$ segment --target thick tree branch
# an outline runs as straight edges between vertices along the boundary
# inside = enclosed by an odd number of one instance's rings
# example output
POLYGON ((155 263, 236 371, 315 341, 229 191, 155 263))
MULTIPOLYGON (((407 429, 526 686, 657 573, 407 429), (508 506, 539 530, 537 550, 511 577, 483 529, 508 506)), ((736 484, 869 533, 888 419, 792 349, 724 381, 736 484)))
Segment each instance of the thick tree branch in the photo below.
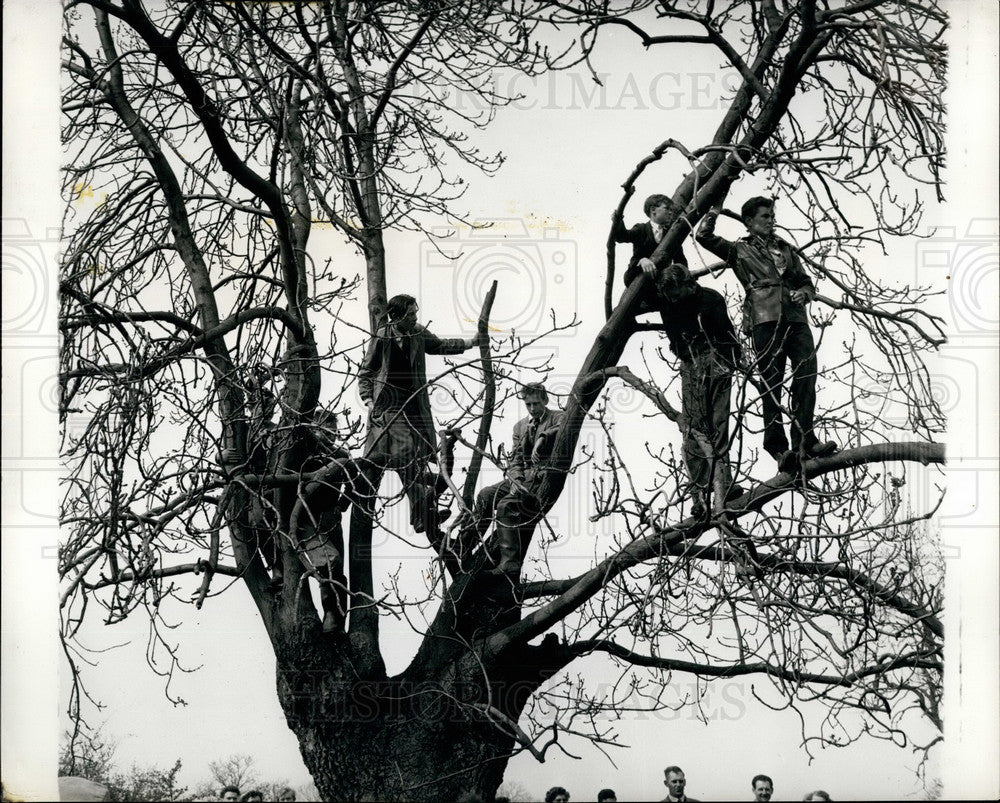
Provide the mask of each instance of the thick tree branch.
MULTIPOLYGON (((596 594, 612 579, 630 567, 657 556, 685 539, 692 539, 713 525, 689 519, 669 528, 659 528, 651 535, 635 540, 579 578, 573 586, 556 599, 528 615, 518 623, 491 636, 487 643, 489 652, 498 653, 516 643, 525 642, 545 632, 548 628, 579 607, 596 594)), ((885 443, 865 446, 840 452, 829 458, 808 461, 803 464, 803 476, 807 479, 867 463, 897 461, 944 464, 944 445, 932 443, 885 443)), ((779 475, 761 484, 726 509, 725 517, 732 521, 795 488, 799 480, 788 474, 779 475)))
POLYGON ((628 649, 614 642, 602 639, 582 640, 566 647, 575 658, 598 652, 606 653, 634 665, 688 673, 703 677, 727 678, 756 674, 764 674, 787 682, 846 687, 852 687, 865 678, 884 674, 897 669, 908 668, 928 669, 940 672, 944 669, 942 663, 931 654, 919 653, 897 656, 884 656, 870 666, 840 675, 795 670, 765 662, 714 665, 641 654, 628 649))

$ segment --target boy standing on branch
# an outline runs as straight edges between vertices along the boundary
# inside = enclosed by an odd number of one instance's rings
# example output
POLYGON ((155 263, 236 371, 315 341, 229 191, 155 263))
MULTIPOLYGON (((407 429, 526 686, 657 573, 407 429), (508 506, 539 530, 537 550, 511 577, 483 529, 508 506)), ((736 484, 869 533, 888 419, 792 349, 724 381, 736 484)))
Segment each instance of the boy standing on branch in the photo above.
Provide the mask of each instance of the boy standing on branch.
POLYGON ((384 470, 391 469, 398 473, 410 502, 410 521, 415 530, 435 539, 438 526, 451 512, 447 509, 437 510, 437 495, 440 485, 428 470, 428 463, 436 460, 434 424, 431 412, 424 355, 457 355, 479 344, 479 339, 439 338, 417 322, 418 305, 415 297, 401 294, 389 299, 387 306, 389 324, 380 328, 372 339, 358 373, 360 394, 369 412, 368 430, 364 456, 368 462, 367 472, 372 494, 376 493, 384 470))
POLYGON ((829 456, 838 450, 834 441, 819 441, 813 430, 817 365, 815 346, 805 306, 815 298, 815 288, 792 247, 774 234, 775 220, 773 199, 756 196, 746 201, 741 208, 741 217, 748 230, 747 236, 733 243, 715 234, 715 224, 721 208, 721 202, 706 214, 696 238, 700 245, 727 262, 745 289, 743 329, 751 335, 757 358, 757 366, 765 387, 763 398, 764 448, 778 462, 779 470, 789 472, 797 470, 803 459, 829 456), (786 361, 791 361, 792 378, 790 390, 791 449, 783 427, 781 397, 786 361))

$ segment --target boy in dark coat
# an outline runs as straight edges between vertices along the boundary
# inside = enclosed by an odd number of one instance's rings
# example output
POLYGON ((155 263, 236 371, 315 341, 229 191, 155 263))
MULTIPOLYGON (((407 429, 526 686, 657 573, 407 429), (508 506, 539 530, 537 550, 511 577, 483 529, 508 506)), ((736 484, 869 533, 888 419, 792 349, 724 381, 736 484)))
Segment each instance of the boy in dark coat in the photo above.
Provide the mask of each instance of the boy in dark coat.
POLYGON ((479 344, 477 339, 441 339, 417 322, 418 304, 412 296, 401 294, 389 300, 387 307, 390 323, 378 330, 372 339, 359 372, 359 394, 369 410, 369 423, 364 455, 372 467, 370 480, 375 493, 384 470, 394 469, 399 475, 410 503, 410 522, 418 532, 433 532, 448 511, 437 511, 433 477, 429 478, 428 464, 436 455, 434 425, 429 401, 425 362, 425 354, 449 355, 458 354, 479 344))
POLYGON ((722 296, 717 291, 697 285, 683 265, 670 265, 658 278, 659 307, 671 350, 681 360, 682 402, 684 440, 683 453, 691 482, 693 515, 699 519, 707 514, 709 496, 714 486, 717 500, 730 501, 744 494, 744 489, 733 483, 729 460, 729 423, 732 376, 741 351, 722 296))
MULTIPOLYGON (((654 194, 645 199, 643 209, 649 220, 626 229, 621 216, 616 213, 612 216, 613 225, 612 234, 615 241, 620 243, 627 242, 632 244, 633 251, 623 278, 627 287, 644 272, 655 280, 656 271, 670 264, 688 264, 681 246, 661 255, 654 261, 652 256, 669 225, 678 212, 676 205, 666 195, 654 194)), ((658 308, 658 300, 653 282, 649 282, 643 296, 643 306, 641 311, 649 311, 658 308)))

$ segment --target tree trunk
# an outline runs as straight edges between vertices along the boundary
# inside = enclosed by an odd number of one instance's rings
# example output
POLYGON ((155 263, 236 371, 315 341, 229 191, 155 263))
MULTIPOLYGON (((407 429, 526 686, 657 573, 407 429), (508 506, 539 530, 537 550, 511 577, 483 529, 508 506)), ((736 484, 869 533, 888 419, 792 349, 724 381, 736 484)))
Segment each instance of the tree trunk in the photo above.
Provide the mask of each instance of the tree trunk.
POLYGON ((377 328, 386 322, 386 304, 388 300, 385 267, 385 250, 381 228, 361 231, 362 248, 366 263, 366 284, 368 291, 368 306, 371 331, 375 332, 377 328))
POLYGON ((298 737, 303 758, 324 800, 455 800, 465 792, 474 792, 489 801, 494 796, 516 741, 507 722, 516 722, 525 703, 540 684, 540 678, 526 679, 511 668, 485 667, 468 652, 393 678, 358 677, 356 651, 342 634, 332 638, 306 639, 296 648, 278 653, 277 692, 289 726, 298 737), (489 688, 484 683, 484 674, 492 678, 489 688))

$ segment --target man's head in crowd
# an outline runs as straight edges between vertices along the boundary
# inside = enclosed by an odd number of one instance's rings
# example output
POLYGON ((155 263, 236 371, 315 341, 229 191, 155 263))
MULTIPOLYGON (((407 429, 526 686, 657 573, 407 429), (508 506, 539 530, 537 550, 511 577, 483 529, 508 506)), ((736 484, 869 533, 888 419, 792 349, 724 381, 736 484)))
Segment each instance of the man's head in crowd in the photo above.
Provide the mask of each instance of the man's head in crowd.
POLYGON ((666 767, 664 771, 665 778, 664 783, 668 790, 669 796, 676 799, 680 799, 684 797, 686 784, 686 779, 683 770, 677 765, 666 767))
POLYGON ((755 797, 756 803, 768 803, 771 799, 773 792, 773 781, 769 776, 761 774, 755 776, 752 780, 752 787, 755 797))

